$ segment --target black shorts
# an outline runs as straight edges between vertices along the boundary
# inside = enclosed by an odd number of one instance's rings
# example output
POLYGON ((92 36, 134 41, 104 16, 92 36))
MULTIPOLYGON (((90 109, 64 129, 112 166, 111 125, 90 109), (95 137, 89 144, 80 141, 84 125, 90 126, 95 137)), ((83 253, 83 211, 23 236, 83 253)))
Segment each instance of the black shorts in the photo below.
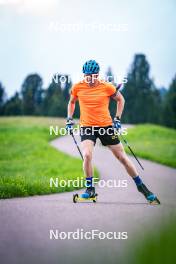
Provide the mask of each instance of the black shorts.
POLYGON ((115 132, 112 126, 100 127, 95 127, 88 126, 84 127, 81 127, 80 130, 81 142, 88 139, 88 140, 92 140, 96 145, 96 139, 99 138, 103 146, 111 145, 115 145, 120 143, 120 141, 117 134, 115 132))

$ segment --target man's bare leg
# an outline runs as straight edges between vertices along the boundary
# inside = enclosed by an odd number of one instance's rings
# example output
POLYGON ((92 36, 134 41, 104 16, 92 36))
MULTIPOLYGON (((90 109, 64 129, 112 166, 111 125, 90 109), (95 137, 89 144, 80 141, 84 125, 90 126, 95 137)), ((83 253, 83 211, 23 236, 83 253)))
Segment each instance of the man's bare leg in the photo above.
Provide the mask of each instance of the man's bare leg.
POLYGON ((94 142, 91 140, 85 140, 81 142, 82 149, 83 155, 83 167, 84 173, 86 176, 86 185, 87 189, 86 189, 85 193, 82 194, 82 198, 88 198, 95 197, 95 188, 93 185, 93 174, 92 159, 92 155, 94 146, 94 142))
POLYGON ((132 162, 128 157, 126 153, 122 144, 120 143, 116 145, 112 145, 108 146, 114 155, 124 166, 126 170, 131 177, 135 177, 138 176, 138 173, 136 168, 132 162))
POLYGON ((92 177, 93 175, 92 159, 92 155, 94 146, 94 142, 91 140, 83 140, 85 141, 81 142, 82 151, 83 155, 83 169, 86 176, 87 177, 92 177))

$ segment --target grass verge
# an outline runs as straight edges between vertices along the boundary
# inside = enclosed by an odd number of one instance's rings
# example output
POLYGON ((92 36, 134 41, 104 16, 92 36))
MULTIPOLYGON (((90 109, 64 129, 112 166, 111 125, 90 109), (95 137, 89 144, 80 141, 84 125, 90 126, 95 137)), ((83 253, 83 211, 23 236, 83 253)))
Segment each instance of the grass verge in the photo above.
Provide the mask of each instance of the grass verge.
MULTIPOLYGON (((69 187, 50 187, 50 178, 66 180, 72 180, 83 177, 82 166, 82 161, 79 159, 73 158, 63 153, 58 151, 49 145, 49 141, 55 138, 49 135, 49 125, 56 125, 60 126, 63 125, 63 120, 55 118, 19 117, 11 117, 7 118, 0 118, 0 198, 4 198, 21 197, 26 196, 48 194, 69 191, 79 188, 69 187)), ((95 169, 95 175, 98 176, 98 173, 95 169)))
MULTIPOLYGON (((128 131, 128 135, 124 137, 128 140, 130 145, 136 154, 140 157, 150 160, 155 161, 162 164, 170 166, 175 168, 176 166, 176 130, 167 128, 161 126, 155 125, 151 125, 148 124, 144 125, 136 125, 135 127, 131 128, 128 131)), ((127 148, 127 152, 130 153, 128 149, 127 148)))
POLYGON ((175 263, 176 256, 176 252, 174 248, 174 247, 176 243, 176 218, 172 217, 170 222, 160 226, 159 229, 154 232, 148 232, 148 234, 142 239, 144 240, 136 241, 138 240, 133 241, 133 245, 129 249, 128 253, 126 257, 127 258, 127 262, 125 263, 134 264, 149 264, 147 263, 154 264, 162 264, 175 263))

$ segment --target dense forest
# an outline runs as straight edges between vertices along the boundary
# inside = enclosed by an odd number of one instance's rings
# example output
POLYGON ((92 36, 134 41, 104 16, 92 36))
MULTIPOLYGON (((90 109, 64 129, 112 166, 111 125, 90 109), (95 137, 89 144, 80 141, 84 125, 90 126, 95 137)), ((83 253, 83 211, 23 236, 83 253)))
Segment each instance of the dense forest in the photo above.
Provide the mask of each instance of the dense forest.
MULTIPOLYGON (((125 83, 121 91, 125 98, 126 103, 124 113, 122 118, 122 122, 127 123, 150 123, 161 124, 169 127, 176 128, 176 74, 170 82, 170 86, 165 88, 158 88, 150 76, 150 66, 144 54, 136 54, 127 75, 127 83, 125 83)), ((64 81, 61 75, 56 74, 47 88, 43 87, 42 77, 37 74, 31 74, 26 77, 20 89, 12 97, 7 99, 5 88, 4 88, 2 83, 0 83, 0 115, 3 116, 27 115, 46 116, 51 116, 66 117, 67 104, 69 99, 69 94, 72 84, 68 75, 64 75, 64 81)), ((109 80, 116 85, 112 70, 109 68, 106 73, 105 77, 110 77, 109 80)), ((115 114, 115 102, 110 102, 110 109, 112 116, 115 114)), ((79 107, 77 104, 76 109, 75 117, 79 117, 79 107)))

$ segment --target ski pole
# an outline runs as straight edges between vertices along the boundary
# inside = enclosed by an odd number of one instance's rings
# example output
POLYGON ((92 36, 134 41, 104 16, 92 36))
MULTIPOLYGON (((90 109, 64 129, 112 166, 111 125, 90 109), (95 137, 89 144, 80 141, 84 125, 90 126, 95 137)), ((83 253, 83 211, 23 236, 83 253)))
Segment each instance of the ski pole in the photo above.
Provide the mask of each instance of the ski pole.
POLYGON ((144 169, 144 168, 140 162, 131 148, 129 144, 125 138, 123 137, 121 133, 120 134, 120 135, 124 142, 127 146, 134 157, 142 169, 143 171, 144 169))
POLYGON ((81 151, 75 138, 72 131, 70 131, 70 133, 74 141, 75 145, 76 145, 82 159, 83 161, 83 156, 81 151))
POLYGON ((117 91, 119 91, 120 87, 121 89, 122 83, 121 83, 117 85, 116 90, 117 91))

